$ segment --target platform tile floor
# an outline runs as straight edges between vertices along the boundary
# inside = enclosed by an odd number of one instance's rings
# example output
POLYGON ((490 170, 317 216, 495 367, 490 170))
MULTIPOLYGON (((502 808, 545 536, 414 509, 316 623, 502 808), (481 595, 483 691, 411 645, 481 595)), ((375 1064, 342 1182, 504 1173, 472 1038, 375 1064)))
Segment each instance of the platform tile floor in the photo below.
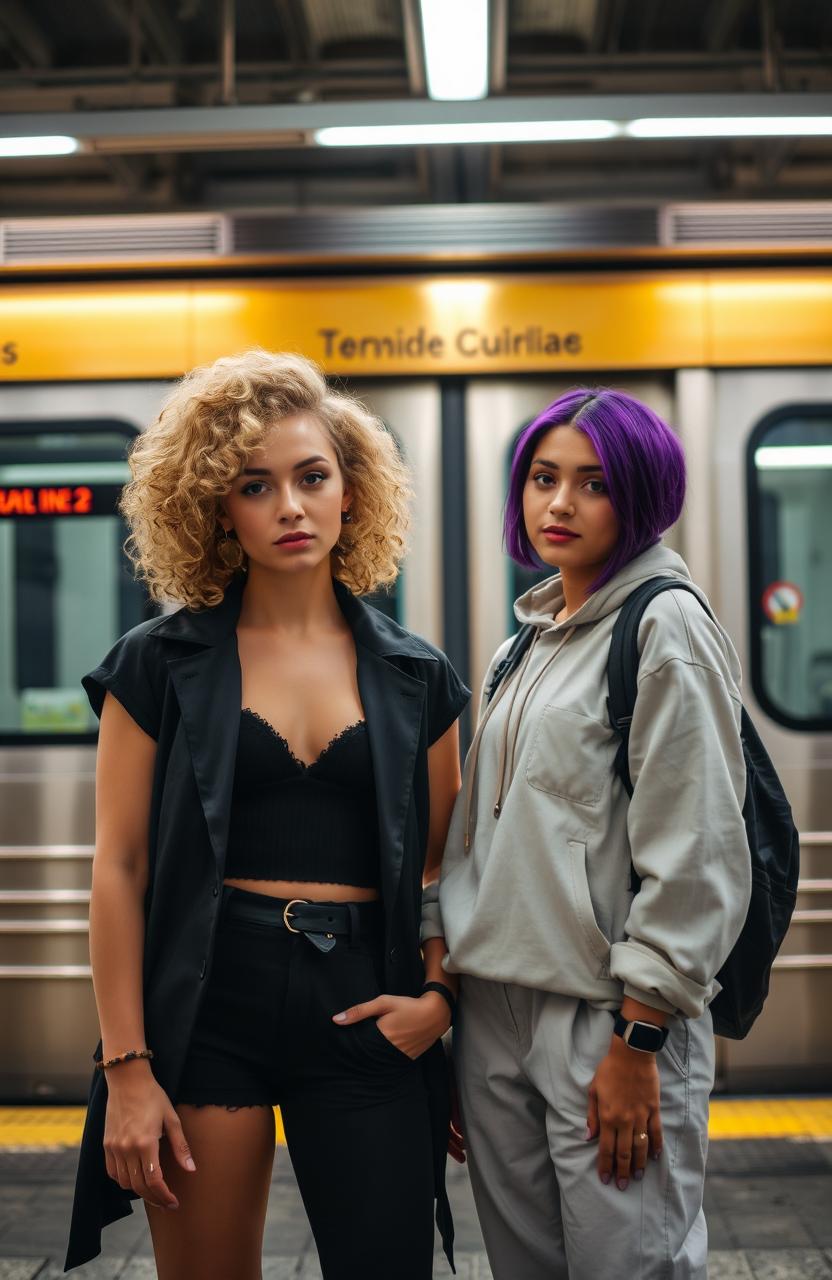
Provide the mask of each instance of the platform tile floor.
MULTIPOLYGON (((778 1101, 777 1119, 772 1112, 768 1125, 738 1123, 736 1115, 712 1143, 705 1201, 710 1233, 710 1280, 832 1280, 832 1136, 814 1113, 801 1130, 778 1101)), ((77 1152, 72 1146, 43 1144, 41 1149, 0 1141, 0 1280, 58 1280, 62 1269, 77 1152)), ((320 1269, 286 1152, 279 1149, 264 1240, 263 1280, 320 1280, 320 1269)), ((80 1280, 156 1280, 144 1212, 140 1211, 106 1229, 102 1256, 70 1274, 80 1280)), ((457 1274, 460 1280, 491 1280, 465 1167, 449 1166, 449 1187, 456 1225, 457 1274)), ((447 1280, 451 1273, 443 1256, 437 1252, 434 1280, 447 1280)), ((390 1280, 396 1280, 395 1261, 391 1261, 390 1280)))

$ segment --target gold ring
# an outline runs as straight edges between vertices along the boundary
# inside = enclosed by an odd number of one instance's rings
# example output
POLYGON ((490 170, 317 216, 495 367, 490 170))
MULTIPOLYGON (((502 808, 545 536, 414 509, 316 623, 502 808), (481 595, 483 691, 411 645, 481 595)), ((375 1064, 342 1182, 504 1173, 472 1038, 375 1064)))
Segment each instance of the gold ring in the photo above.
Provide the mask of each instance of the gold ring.
POLYGON ((634 1136, 640 1141, 646 1141, 648 1138, 648 1132, 639 1132, 634 1136))
POLYGON ((287 903, 283 911, 283 920, 286 928, 291 932, 297 934, 301 932, 301 931, 292 927, 289 922, 288 915, 291 908, 295 905, 308 905, 308 900, 295 899, 287 903))

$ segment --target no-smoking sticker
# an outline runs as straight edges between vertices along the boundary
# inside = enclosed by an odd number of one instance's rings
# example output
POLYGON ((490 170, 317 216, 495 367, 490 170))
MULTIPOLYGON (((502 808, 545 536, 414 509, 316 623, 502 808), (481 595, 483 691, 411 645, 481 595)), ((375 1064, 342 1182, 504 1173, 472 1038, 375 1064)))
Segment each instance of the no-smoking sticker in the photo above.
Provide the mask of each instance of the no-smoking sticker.
POLYGON ((779 581, 769 585, 765 590, 762 597, 762 607, 767 618, 776 625, 795 624, 799 619, 804 600, 801 590, 793 583, 786 581, 779 581))

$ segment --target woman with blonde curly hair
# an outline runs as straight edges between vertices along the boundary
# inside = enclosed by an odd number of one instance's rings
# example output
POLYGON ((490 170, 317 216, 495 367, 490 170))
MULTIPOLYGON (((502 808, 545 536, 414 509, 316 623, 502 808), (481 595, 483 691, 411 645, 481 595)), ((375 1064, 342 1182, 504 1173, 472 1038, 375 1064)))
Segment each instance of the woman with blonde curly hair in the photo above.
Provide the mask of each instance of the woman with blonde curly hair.
POLYGON ((83 683, 101 722, 97 766, 97 830, 90 918, 91 959, 101 1032, 78 1171, 67 1270, 99 1253, 101 1227, 130 1212, 131 1199, 145 1200, 160 1280, 253 1280, 261 1274, 262 1239, 275 1147, 274 1105, 280 1105, 291 1158, 327 1280, 423 1280, 432 1274, 433 1206, 449 1257, 453 1231, 443 1182, 449 1096, 440 1038, 451 1022, 456 984, 443 973, 444 941, 434 935, 420 948, 420 919, 435 917, 435 877, 459 780, 457 717, 470 696, 443 654, 358 598, 394 580, 405 547, 408 477, 389 432, 353 398, 330 391, 318 369, 303 357, 254 350, 193 371, 176 386, 155 423, 135 442, 122 508, 132 530, 127 547, 154 600, 183 606, 128 632, 83 683))

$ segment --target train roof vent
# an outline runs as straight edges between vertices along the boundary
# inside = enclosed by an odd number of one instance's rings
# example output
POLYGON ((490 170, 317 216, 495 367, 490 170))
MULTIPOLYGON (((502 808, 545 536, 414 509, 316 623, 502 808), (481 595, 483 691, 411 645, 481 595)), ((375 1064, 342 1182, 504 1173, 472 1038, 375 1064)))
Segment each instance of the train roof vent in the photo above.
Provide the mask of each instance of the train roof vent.
POLYGON ((226 220, 223 215, 124 216, 27 220, 15 219, 0 223, 0 262, 6 265, 81 263, 156 261, 168 259, 214 258, 224 254, 226 239, 226 220))
POLYGON ((658 244, 658 210, 654 207, 579 206, 575 205, 467 204, 308 211, 302 215, 286 213, 242 214, 233 217, 233 252, 237 254, 272 254, 285 257, 394 258, 402 256, 439 257, 446 255, 521 255, 582 248, 620 246, 653 246, 658 244))
POLYGON ((753 203, 740 203, 681 205, 667 205, 662 212, 663 242, 670 246, 738 245, 743 244, 766 245, 827 245, 832 243, 832 202, 805 202, 753 203))

